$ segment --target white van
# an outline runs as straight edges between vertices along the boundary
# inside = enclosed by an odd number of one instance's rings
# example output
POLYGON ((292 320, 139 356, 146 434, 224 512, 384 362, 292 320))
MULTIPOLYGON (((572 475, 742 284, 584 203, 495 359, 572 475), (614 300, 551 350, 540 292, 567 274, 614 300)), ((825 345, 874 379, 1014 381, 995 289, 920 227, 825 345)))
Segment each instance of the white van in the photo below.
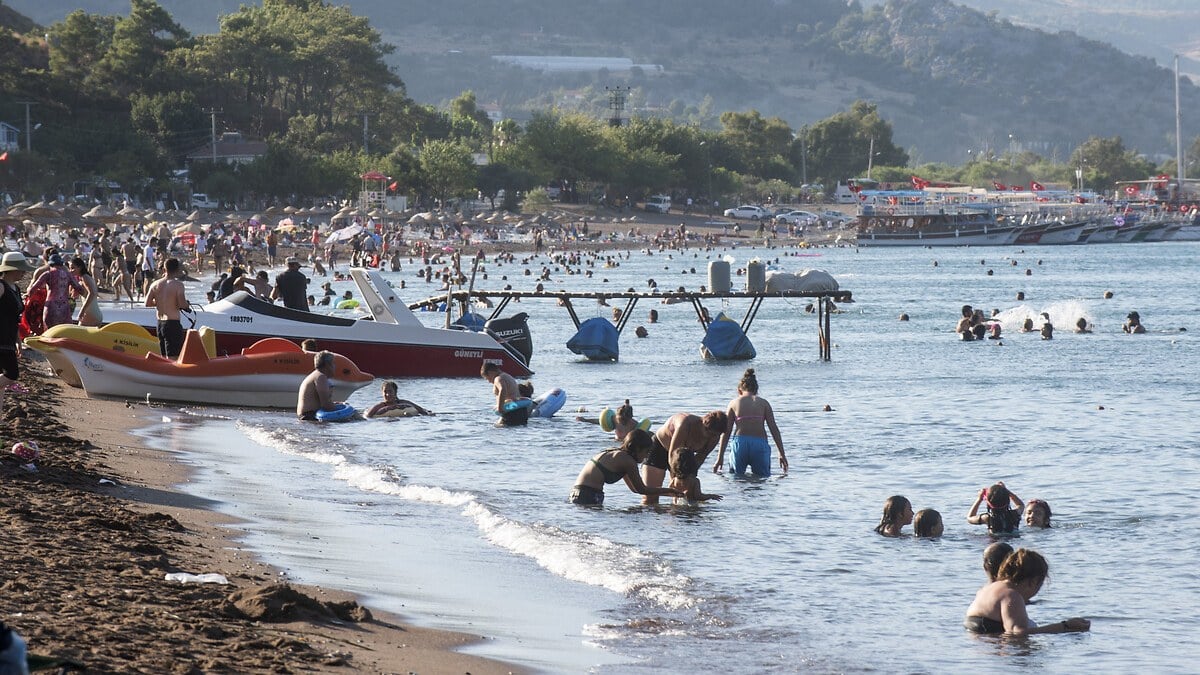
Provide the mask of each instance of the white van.
POLYGON ((669 213, 672 203, 670 195, 651 195, 646 199, 645 206, 645 211, 650 212, 669 213))
POLYGON ((220 204, 218 200, 210 199, 208 195, 203 193, 193 193, 191 201, 193 208, 199 208, 212 209, 219 208, 220 204))

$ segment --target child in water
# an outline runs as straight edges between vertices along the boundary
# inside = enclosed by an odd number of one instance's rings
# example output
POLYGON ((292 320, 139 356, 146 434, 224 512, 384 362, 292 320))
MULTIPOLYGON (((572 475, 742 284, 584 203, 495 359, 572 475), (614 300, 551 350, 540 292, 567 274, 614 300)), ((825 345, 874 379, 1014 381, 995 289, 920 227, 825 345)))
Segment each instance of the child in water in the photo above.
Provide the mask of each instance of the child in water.
POLYGON ((675 503, 694 504, 698 502, 711 500, 718 501, 724 498, 718 494, 707 494, 702 492, 700 482, 697 475, 699 467, 694 451, 685 449, 679 452, 671 463, 671 469, 672 479, 669 487, 682 493, 681 497, 675 497, 675 503))
POLYGON ((941 536, 944 530, 944 526, 942 518, 939 512, 933 509, 923 509, 916 513, 913 520, 914 535, 919 538, 936 538, 941 536))
POLYGON ((981 489, 969 512, 967 520, 971 524, 986 524, 991 534, 1008 534, 1017 533, 1025 503, 1007 489, 1003 482, 998 482, 990 487, 981 489), (980 506, 987 503, 987 512, 978 514, 980 506))
POLYGON ((914 516, 910 501, 906 497, 895 495, 886 500, 883 510, 883 514, 880 522, 875 529, 875 532, 887 537, 897 537, 901 535, 903 526, 912 524, 914 516))

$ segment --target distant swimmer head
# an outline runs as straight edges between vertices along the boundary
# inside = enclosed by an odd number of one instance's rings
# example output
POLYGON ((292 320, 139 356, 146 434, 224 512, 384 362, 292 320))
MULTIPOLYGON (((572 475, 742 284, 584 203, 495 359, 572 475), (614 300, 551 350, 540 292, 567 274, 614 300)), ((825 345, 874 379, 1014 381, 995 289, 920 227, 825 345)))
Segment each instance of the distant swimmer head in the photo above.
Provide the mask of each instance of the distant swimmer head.
POLYGON ((702 425, 707 432, 711 435, 719 435, 725 432, 727 426, 728 418, 727 414, 722 411, 713 411, 704 415, 702 419, 702 425))
POLYGON ((738 385, 738 391, 745 394, 757 395, 759 388, 754 368, 748 368, 744 373, 738 385))
POLYGON ((914 536, 925 538, 934 538, 939 537, 943 534, 944 528, 943 520, 939 512, 933 509, 923 509, 915 514, 913 518, 914 536))
POLYGON ((1001 565, 1004 561, 1014 550, 1012 546, 1005 542, 997 542, 988 546, 985 550, 983 556, 983 568, 987 574, 990 580, 996 580, 999 569, 1001 565))
POLYGON ((671 463, 671 473, 673 478, 687 478, 697 476, 699 466, 695 452, 689 449, 684 449, 676 454, 671 463))
POLYGON ((910 501, 906 497, 895 495, 886 499, 881 520, 875 531, 886 536, 899 536, 901 527, 912 523, 914 516, 910 501))
POLYGON ((1025 524, 1031 527, 1047 528, 1051 527, 1051 509, 1046 501, 1039 499, 1034 499, 1029 501, 1026 505, 1024 513, 1025 524))

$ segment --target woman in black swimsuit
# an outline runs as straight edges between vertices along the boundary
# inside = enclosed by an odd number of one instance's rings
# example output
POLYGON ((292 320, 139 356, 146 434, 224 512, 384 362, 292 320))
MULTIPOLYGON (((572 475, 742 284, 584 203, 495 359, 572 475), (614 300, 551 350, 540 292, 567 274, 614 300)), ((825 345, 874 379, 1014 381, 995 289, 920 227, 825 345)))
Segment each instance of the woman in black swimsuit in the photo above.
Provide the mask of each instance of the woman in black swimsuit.
POLYGON ((1026 605, 1039 591, 1048 575, 1048 564, 1040 554, 1028 549, 1019 549, 1004 559, 998 572, 997 580, 989 583, 981 589, 968 609, 963 625, 971 632, 987 634, 1007 634, 1022 635, 1040 633, 1084 632, 1090 630, 1090 620, 1077 617, 1042 626, 1033 625, 1026 612, 1026 605))
POLYGON ((570 503, 585 505, 602 505, 604 500, 604 485, 624 481, 631 491, 639 494, 656 496, 665 495, 672 496, 682 494, 674 488, 648 487, 642 482, 638 465, 647 458, 653 445, 652 436, 646 431, 635 429, 627 435, 619 448, 610 449, 590 459, 578 476, 569 498, 570 503))

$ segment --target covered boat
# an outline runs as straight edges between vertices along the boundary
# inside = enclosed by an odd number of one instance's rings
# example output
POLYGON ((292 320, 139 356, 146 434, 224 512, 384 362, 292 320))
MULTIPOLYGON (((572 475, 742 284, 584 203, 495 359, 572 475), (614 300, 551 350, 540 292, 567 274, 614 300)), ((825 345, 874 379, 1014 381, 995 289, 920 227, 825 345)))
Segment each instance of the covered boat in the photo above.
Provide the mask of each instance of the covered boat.
MULTIPOLYGON (((104 396, 250 407, 295 408, 300 385, 313 369, 313 354, 303 351, 293 342, 278 337, 261 340, 237 355, 210 357, 205 350, 199 331, 189 330, 180 356, 174 360, 160 356, 157 351, 138 355, 114 349, 99 342, 60 337, 27 338, 26 344, 37 351, 69 361, 88 396, 104 396)), ((335 355, 335 373, 331 380, 335 400, 343 400, 375 379, 344 356, 335 355)))
POLYGON ((568 350, 594 361, 615 361, 619 359, 619 336, 616 327, 607 319, 600 317, 595 317, 581 323, 577 333, 567 343, 568 350))
POLYGON ((723 313, 719 313, 715 320, 711 322, 702 341, 701 353, 705 359, 722 360, 748 360, 756 357, 756 350, 739 324, 734 320, 728 317, 723 313))
MULTIPOLYGON (((387 377, 477 377, 484 362, 496 362, 507 372, 518 377, 531 374, 528 357, 487 330, 475 331, 459 328, 426 327, 401 300, 396 292, 377 270, 353 269, 350 273, 358 288, 357 297, 371 316, 355 319, 295 310, 273 304, 241 291, 201 307, 193 314, 184 314, 184 328, 213 328, 217 333, 217 352, 235 354, 266 337, 277 337, 299 343, 308 338, 316 340, 319 348, 341 354, 358 363, 370 363, 373 371, 387 377)), ((154 332, 157 322, 154 309, 123 309, 104 307, 106 320, 133 322, 154 332)))

